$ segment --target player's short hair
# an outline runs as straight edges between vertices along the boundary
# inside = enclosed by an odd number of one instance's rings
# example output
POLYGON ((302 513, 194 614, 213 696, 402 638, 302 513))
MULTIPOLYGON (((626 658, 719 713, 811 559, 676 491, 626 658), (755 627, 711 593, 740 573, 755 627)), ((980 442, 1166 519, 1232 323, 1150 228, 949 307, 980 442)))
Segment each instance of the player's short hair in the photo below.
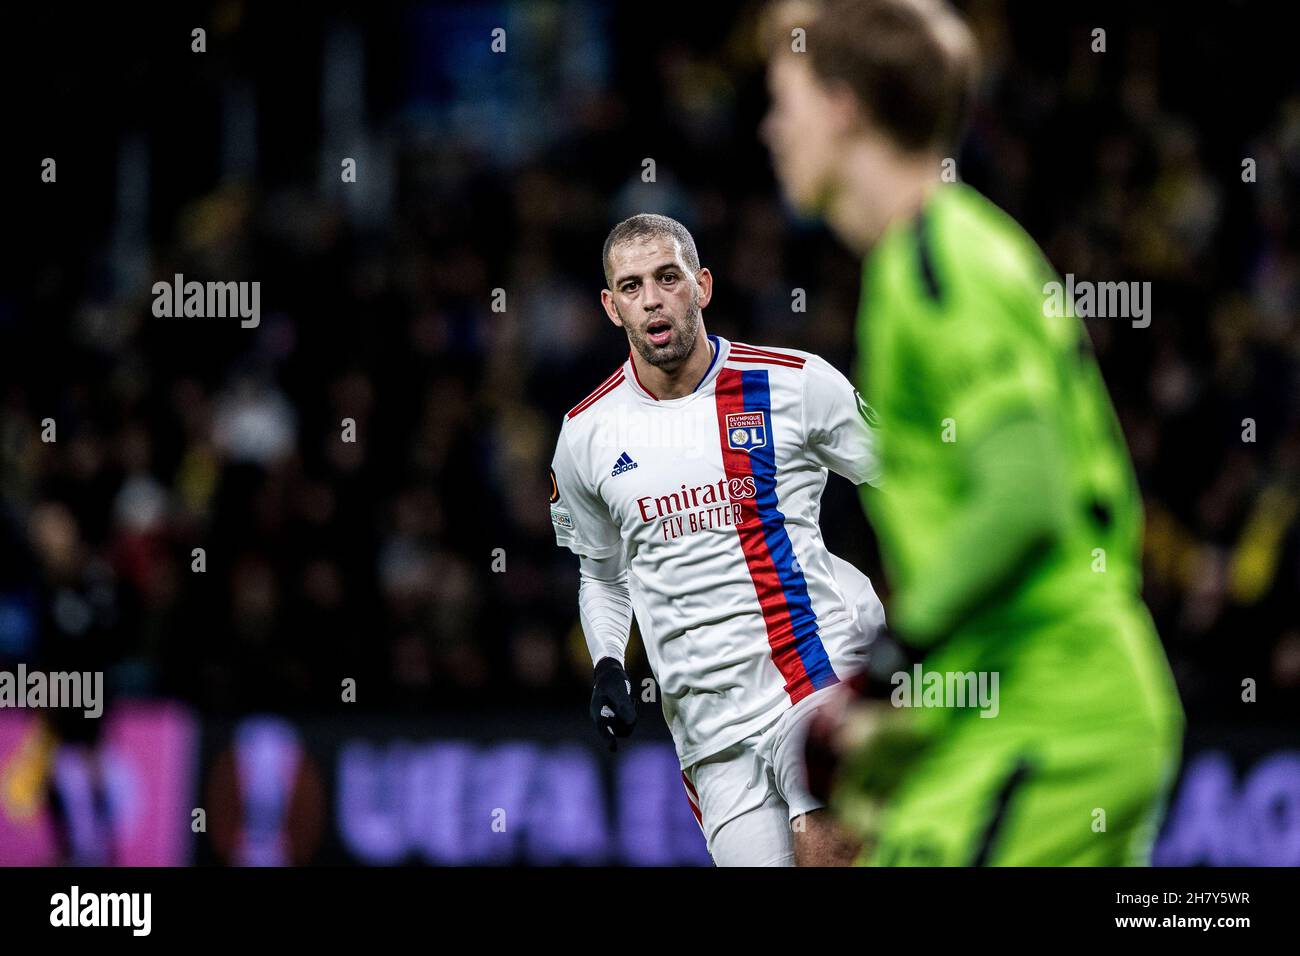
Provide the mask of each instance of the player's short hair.
POLYGON ((868 118, 902 149, 910 152, 954 147, 963 133, 979 76, 978 46, 964 18, 943 0, 827 0, 807 26, 806 47, 812 69, 823 83, 840 82, 851 88, 868 118))
POLYGON ((689 231, 678 221, 663 215, 648 213, 642 213, 630 217, 617 224, 608 235, 604 243, 602 254, 602 262, 607 284, 612 288, 613 278, 611 269, 610 254, 614 247, 629 241, 641 239, 669 238, 680 242, 685 266, 693 273, 700 271, 700 263, 695 243, 689 231))

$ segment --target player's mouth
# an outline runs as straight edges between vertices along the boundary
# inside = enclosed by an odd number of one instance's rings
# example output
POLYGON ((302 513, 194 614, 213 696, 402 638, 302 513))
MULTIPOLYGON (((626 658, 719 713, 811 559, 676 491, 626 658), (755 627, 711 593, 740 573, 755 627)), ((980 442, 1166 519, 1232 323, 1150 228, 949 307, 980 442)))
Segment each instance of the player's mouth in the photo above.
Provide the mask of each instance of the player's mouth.
POLYGON ((646 338, 654 346, 661 347, 668 344, 671 340, 673 329, 672 323, 664 319, 657 319, 650 322, 646 327, 646 338))

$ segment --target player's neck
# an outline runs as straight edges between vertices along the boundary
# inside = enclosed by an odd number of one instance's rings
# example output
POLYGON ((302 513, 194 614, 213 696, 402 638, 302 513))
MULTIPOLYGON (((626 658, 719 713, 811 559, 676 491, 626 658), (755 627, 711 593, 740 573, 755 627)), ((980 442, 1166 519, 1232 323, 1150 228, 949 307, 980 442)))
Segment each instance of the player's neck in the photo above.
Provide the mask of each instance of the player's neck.
POLYGON ((684 360, 670 370, 660 368, 648 363, 634 348, 630 355, 638 378, 643 387, 659 400, 670 400, 690 394, 696 387, 709 369, 713 354, 713 346, 707 335, 701 322, 694 347, 684 360))
POLYGON ((939 181, 941 157, 929 154, 903 154, 883 147, 877 142, 863 140, 851 147, 845 159, 843 184, 829 209, 827 220, 840 239, 859 255, 866 255, 889 227, 901 220, 909 220, 918 213, 939 181))

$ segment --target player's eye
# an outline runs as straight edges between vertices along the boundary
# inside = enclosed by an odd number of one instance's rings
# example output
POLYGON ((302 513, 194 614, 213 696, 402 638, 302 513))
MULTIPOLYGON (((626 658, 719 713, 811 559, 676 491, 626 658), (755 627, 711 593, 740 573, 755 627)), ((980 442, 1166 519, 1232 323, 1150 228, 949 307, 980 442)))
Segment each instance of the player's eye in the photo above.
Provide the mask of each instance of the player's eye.
POLYGON ((629 294, 634 291, 638 284, 634 282, 629 282, 621 286, 621 291, 625 294, 629 294))
POLYGON ((674 273, 665 273, 660 280, 664 284, 672 284, 676 281, 677 277, 674 273))

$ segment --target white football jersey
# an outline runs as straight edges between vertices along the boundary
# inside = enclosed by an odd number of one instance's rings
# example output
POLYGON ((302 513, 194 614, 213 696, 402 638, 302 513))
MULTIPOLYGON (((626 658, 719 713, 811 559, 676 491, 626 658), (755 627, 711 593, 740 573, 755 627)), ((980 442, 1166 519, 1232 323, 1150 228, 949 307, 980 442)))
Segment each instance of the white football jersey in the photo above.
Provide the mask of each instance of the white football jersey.
POLYGON ((820 502, 829 469, 858 484, 876 479, 877 469, 865 404, 847 379, 821 357, 795 350, 758 348, 710 336, 715 351, 710 367, 692 394, 662 402, 640 384, 631 358, 565 417, 552 466, 552 522, 558 543, 591 558, 625 557, 635 617, 683 768, 731 746, 775 720, 787 707, 863 666, 867 639, 847 605, 819 527, 820 502))

